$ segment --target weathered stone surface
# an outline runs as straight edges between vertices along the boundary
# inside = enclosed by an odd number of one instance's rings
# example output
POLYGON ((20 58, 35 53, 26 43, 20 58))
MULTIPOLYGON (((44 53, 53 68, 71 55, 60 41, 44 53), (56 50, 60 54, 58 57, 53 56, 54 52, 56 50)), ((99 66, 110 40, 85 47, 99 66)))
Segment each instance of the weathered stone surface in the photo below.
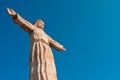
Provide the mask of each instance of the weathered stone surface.
POLYGON ((38 20, 33 24, 32 24, 26 20, 22 18, 19 14, 17 14, 14 10, 7 8, 8 14, 13 17, 13 21, 16 23, 23 29, 27 32, 29 33, 30 37, 31 44, 30 57, 30 80, 57 80, 56 71, 55 65, 54 62, 54 58, 50 47, 52 47, 59 51, 64 50, 66 49, 60 44, 47 35, 43 30, 44 26, 44 22, 42 20, 38 20))

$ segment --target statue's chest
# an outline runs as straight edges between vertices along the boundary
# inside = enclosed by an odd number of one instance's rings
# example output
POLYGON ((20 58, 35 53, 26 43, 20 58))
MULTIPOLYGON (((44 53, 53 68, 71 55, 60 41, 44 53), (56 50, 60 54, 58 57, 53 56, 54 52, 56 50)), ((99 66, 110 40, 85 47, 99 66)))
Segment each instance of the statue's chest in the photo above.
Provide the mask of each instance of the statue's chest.
POLYGON ((40 39, 41 41, 41 39, 46 41, 47 43, 48 41, 48 37, 45 32, 41 29, 35 29, 31 34, 31 36, 30 34, 31 39, 40 39))

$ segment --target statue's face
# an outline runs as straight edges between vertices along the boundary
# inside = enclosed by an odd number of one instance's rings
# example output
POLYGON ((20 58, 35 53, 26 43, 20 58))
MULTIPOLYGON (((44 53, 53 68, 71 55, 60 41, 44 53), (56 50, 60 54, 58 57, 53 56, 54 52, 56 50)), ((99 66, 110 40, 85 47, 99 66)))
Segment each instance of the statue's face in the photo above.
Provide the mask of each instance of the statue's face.
POLYGON ((38 27, 38 28, 42 28, 43 30, 44 26, 44 22, 41 20, 37 20, 34 25, 38 27))

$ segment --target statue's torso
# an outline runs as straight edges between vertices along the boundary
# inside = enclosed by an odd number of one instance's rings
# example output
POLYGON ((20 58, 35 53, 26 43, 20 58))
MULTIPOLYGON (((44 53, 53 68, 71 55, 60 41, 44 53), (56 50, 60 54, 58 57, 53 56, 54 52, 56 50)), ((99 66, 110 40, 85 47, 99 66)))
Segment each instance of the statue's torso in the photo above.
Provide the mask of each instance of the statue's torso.
POLYGON ((48 37, 46 33, 40 28, 35 27, 34 31, 30 33, 30 38, 31 42, 36 41, 41 41, 42 40, 46 42, 46 43, 50 43, 48 41, 48 37))

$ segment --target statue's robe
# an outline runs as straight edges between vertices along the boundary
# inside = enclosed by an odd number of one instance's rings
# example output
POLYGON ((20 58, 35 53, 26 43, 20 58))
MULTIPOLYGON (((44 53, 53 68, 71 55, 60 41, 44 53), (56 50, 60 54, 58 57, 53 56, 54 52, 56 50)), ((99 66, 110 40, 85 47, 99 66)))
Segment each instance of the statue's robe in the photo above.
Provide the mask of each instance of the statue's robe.
POLYGON ((27 32, 29 33, 30 37, 31 46, 30 55, 30 80, 57 80, 56 68, 54 62, 54 58, 52 53, 51 48, 52 47, 59 51, 60 50, 64 47, 55 41, 44 32, 43 29, 39 28, 38 28, 30 23, 24 19, 19 15, 17 13, 17 16, 13 17, 13 21, 16 23, 27 32))

